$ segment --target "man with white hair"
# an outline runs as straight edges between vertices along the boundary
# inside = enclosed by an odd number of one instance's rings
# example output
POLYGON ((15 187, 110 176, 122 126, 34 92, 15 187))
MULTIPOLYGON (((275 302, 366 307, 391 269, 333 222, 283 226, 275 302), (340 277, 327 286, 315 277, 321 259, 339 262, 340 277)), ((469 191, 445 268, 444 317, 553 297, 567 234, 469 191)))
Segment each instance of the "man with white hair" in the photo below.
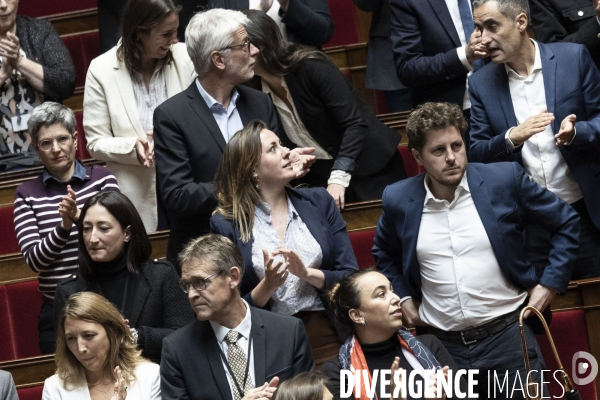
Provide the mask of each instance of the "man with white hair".
MULTIPOLYGON (((169 99, 156 109, 154 114, 155 152, 157 167, 157 184, 171 220, 171 227, 166 257, 177 266, 177 255, 189 240, 209 232, 209 219, 217 203, 213 193, 213 179, 226 144, 233 135, 254 118, 263 120, 273 132, 279 133, 276 112, 270 98, 264 93, 238 85, 254 77, 255 56, 260 51, 250 43, 248 35, 244 26, 250 22, 240 11, 213 9, 193 16, 186 30, 186 46, 199 77, 185 91, 169 99)), ((315 157, 304 154, 311 151, 304 149, 294 149, 291 156, 299 176, 307 172, 306 167, 315 157)), ((293 147, 284 133, 281 137, 287 147, 293 147)))

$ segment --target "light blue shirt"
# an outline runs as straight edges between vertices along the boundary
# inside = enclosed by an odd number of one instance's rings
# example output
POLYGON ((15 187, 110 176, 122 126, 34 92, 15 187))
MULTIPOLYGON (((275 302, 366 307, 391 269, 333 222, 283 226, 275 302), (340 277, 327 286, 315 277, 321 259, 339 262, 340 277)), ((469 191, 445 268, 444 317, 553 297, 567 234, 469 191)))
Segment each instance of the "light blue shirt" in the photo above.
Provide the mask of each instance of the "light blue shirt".
POLYGON ((221 131, 226 143, 228 143, 231 137, 237 132, 243 128, 243 123, 239 114, 236 104, 239 97, 239 94, 235 88, 233 89, 229 106, 227 109, 220 103, 216 100, 203 88, 198 79, 196 79, 196 84, 200 94, 206 103, 221 131))

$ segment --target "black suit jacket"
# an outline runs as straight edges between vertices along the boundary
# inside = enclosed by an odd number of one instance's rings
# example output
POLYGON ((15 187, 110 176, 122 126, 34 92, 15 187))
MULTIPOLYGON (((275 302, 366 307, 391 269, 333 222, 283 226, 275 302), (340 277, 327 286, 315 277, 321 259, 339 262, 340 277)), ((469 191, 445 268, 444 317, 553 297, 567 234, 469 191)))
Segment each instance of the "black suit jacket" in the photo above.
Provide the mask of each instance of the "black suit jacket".
POLYGON ((355 89, 334 64, 327 59, 304 59, 295 69, 284 77, 296 107, 297 113, 314 140, 335 159, 333 169, 350 172, 358 176, 371 176, 386 166, 396 152, 401 136, 381 122, 362 100, 355 89))
POLYGON ((600 27, 593 4, 593 0, 529 0, 531 12, 532 24, 536 39, 544 43, 548 43, 562 41, 583 44, 589 51, 596 66, 600 69, 600 27))
MULTIPOLYGON (((318 47, 320 47, 329 41, 333 35, 334 31, 334 23, 331 17, 327 0, 290 0, 287 12, 282 15, 282 21, 285 25, 288 40, 297 43, 318 47)), ((243 11, 249 9, 249 0, 209 0, 209 8, 222 8, 243 11)))
MULTIPOLYGON (((212 400, 219 399, 232 400, 230 387, 220 355, 219 346, 209 321, 201 321, 195 320, 183 328, 166 337, 163 342, 163 350, 160 368, 161 374, 161 395, 163 400, 179 399, 202 400, 212 400)), ((280 377, 280 383, 302 372, 314 370, 314 363, 307 335, 301 320, 250 307, 251 312, 254 361, 255 385, 259 386, 276 376, 280 377)))
MULTIPOLYGON (((179 274, 180 270, 176 262, 177 255, 188 241, 209 232, 209 219, 217 203, 213 193, 213 180, 226 143, 217 123, 203 98, 202 98, 194 81, 186 90, 170 98, 155 109, 154 119, 155 152, 157 172, 157 192, 161 193, 164 204, 171 219, 167 258, 175 264, 179 274)), ((269 97, 263 93, 247 87, 236 86, 239 96, 236 104, 244 126, 253 119, 263 120, 273 132, 278 133, 278 121, 274 107, 269 97)))
POLYGON ((461 46, 459 36, 454 25, 447 6, 445 0, 390 0, 391 16, 391 37, 397 74, 402 84, 412 88, 412 101, 413 107, 429 101, 454 103, 462 107, 466 87, 467 69, 459 59, 456 49, 461 46))
MULTIPOLYGON (((128 296, 123 312, 130 325, 138 330, 138 343, 143 351, 142 355, 156 362, 160 361, 162 339, 175 330, 184 326, 194 318, 194 313, 185 294, 181 290, 178 285, 179 279, 175 273, 172 265, 164 260, 147 260, 138 274, 131 274, 127 291, 132 294, 128 296)), ((55 294, 54 305, 55 324, 65 303, 72 294, 92 290, 84 279, 75 274, 58 284, 55 294)))

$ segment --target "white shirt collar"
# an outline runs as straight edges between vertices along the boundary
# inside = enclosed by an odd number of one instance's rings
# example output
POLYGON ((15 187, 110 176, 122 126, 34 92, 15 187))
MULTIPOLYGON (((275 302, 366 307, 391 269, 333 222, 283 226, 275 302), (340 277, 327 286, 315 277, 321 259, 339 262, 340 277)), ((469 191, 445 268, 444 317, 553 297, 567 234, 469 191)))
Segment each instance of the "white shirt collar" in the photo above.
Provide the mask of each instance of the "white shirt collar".
POLYGON ((251 318, 251 313, 250 308, 246 301, 242 299, 243 302, 246 308, 246 314, 244 318, 238 326, 233 328, 228 328, 221 325, 213 321, 209 321, 217 339, 219 343, 222 343, 225 337, 230 330, 234 329, 239 332, 242 337, 249 339, 252 325, 251 318))
POLYGON ((529 77, 523 77, 514 70, 506 63, 504 64, 507 75, 513 74, 513 76, 518 77, 522 79, 527 79, 532 80, 536 73, 542 70, 542 65, 540 52, 539 47, 536 41, 532 39, 529 40, 534 44, 535 50, 535 55, 533 68, 531 73, 529 77))
MULTIPOLYGON (((424 204, 426 204, 430 201, 434 201, 438 202, 443 201, 447 201, 445 200, 436 198, 431 191, 428 185, 430 178, 429 174, 425 175, 424 183, 426 194, 424 201, 424 204)), ((467 179, 467 172, 466 169, 455 191, 454 202, 458 197, 462 190, 470 192, 467 179)))

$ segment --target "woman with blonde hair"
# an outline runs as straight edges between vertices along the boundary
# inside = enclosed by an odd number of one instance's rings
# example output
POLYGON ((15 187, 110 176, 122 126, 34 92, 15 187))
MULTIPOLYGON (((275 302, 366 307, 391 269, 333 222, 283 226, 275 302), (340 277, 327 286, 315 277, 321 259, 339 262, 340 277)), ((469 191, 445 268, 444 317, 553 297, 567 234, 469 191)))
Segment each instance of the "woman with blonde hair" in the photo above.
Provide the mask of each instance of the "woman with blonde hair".
POLYGON ((345 223, 336 207, 333 199, 324 188, 312 188, 292 189, 288 184, 297 176, 290 161, 290 150, 281 145, 279 138, 261 121, 254 120, 232 137, 225 149, 215 177, 215 190, 219 204, 211 220, 211 230, 229 238, 240 248, 245 264, 245 275, 242 281, 241 294, 250 305, 271 310, 277 313, 296 316, 304 321, 317 366, 337 353, 344 330, 336 330, 326 311, 326 294, 333 284, 359 268, 350 243, 345 223))
POLYGON ((83 292, 72 295, 67 301, 60 314, 57 332, 57 347, 55 357, 58 372, 45 381, 42 399, 72 399, 91 398, 91 400, 160 399, 160 379, 159 366, 150 362, 142 357, 129 328, 119 311, 107 300, 100 295, 90 292, 83 292))

